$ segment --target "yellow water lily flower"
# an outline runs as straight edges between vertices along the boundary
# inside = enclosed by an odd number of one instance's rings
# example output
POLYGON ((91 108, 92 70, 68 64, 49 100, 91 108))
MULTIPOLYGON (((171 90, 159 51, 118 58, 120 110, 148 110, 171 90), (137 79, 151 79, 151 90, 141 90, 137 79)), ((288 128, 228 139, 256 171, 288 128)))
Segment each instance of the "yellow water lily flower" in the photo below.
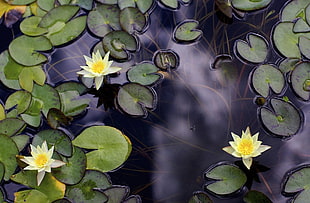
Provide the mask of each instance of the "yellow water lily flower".
POLYGON ((42 145, 43 146, 39 146, 35 147, 34 146, 30 144, 31 150, 31 155, 33 156, 28 157, 26 156, 22 159, 21 160, 29 165, 23 169, 26 170, 36 170, 38 171, 37 178, 37 185, 39 186, 43 179, 45 174, 45 172, 51 172, 51 168, 56 168, 65 165, 66 163, 59 160, 56 160, 52 159, 53 152, 54 150, 54 146, 53 146, 48 150, 47 144, 45 140, 42 145))
POLYGON ((271 148, 270 146, 266 145, 261 145, 262 141, 258 141, 258 137, 259 133, 256 133, 256 134, 252 136, 249 127, 247 127, 245 133, 243 130, 241 138, 237 135, 233 133, 231 133, 232 136, 234 141, 229 142, 230 146, 226 147, 223 148, 223 150, 232 155, 236 157, 241 158, 244 165, 245 165, 249 170, 252 164, 252 157, 256 157, 260 155, 263 152, 271 148))
POLYGON ((114 61, 109 61, 109 56, 110 52, 106 53, 103 59, 98 49, 96 53, 92 52, 92 58, 89 57, 84 55, 84 57, 86 61, 87 66, 82 66, 80 67, 84 69, 83 70, 76 73, 84 76, 82 77, 95 78, 95 84, 97 91, 101 86, 105 75, 115 73, 121 70, 121 68, 119 67, 113 67, 111 66, 113 62, 114 61))

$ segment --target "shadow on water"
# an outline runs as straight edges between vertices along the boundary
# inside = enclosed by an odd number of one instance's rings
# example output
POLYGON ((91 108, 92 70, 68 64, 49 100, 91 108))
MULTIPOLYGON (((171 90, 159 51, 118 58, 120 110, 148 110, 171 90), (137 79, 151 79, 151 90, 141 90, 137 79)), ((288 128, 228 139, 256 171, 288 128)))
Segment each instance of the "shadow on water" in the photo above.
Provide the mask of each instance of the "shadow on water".
MULTIPOLYGON (((141 195, 143 202, 186 202, 191 196, 194 191, 203 190, 204 183, 203 172, 213 164, 222 161, 228 161, 232 162, 238 160, 221 150, 232 140, 230 132, 238 134, 250 125, 252 133, 259 132, 261 141, 273 147, 261 156, 255 159, 263 165, 268 166, 270 170, 259 175, 261 183, 254 183, 251 188, 263 192, 275 202, 285 202, 286 198, 281 195, 281 181, 286 171, 298 165, 309 162, 310 151, 308 138, 310 126, 305 118, 303 130, 287 142, 267 135, 258 120, 257 111, 257 106, 254 102, 255 95, 248 87, 248 76, 253 67, 240 63, 237 58, 232 59, 238 69, 238 76, 233 82, 224 80, 218 70, 211 70, 210 66, 218 54, 229 54, 233 56, 233 44, 236 39, 243 38, 250 31, 257 32, 265 36, 270 36, 272 22, 276 22, 278 18, 274 16, 273 21, 263 23, 265 15, 271 10, 276 9, 276 15, 285 1, 274 3, 268 11, 252 13, 246 16, 246 26, 243 20, 233 19, 233 24, 225 24, 218 21, 216 15, 212 12, 214 4, 210 1, 194 2, 187 7, 182 6, 178 12, 167 11, 159 7, 152 12, 150 26, 146 33, 139 35, 141 43, 140 51, 132 56, 132 60, 125 63, 115 63, 122 68, 121 76, 111 82, 123 84, 126 80, 125 71, 133 64, 142 60, 152 60, 153 53, 159 49, 172 49, 180 56, 180 66, 175 72, 166 72, 164 81, 155 87, 158 93, 159 101, 157 108, 154 112, 149 112, 147 119, 133 118, 113 110, 105 111, 103 107, 96 108, 97 99, 93 99, 90 107, 84 117, 78 119, 67 129, 74 135, 78 134, 86 125, 97 123, 102 123, 121 129, 131 140, 133 144, 133 151, 128 160, 120 169, 110 174, 113 184, 128 185, 131 189, 131 193, 141 195), (181 45, 174 42, 171 36, 175 25, 179 22, 188 18, 200 20, 200 28, 204 34, 203 38, 198 42, 188 45, 181 45)), ((48 83, 55 84, 68 80, 77 80, 76 73, 84 63, 83 55, 90 55, 90 49, 99 39, 94 38, 86 33, 76 42, 64 48, 59 48, 52 53, 50 61, 45 67, 48 74, 48 83)), ((242 197, 239 196, 227 199, 220 199, 213 197, 214 202, 241 202, 242 197)), ((300 105, 306 119, 310 107, 298 101, 294 102, 300 105)), ((1 86, 1 100, 7 97, 1 86)), ((12 200, 12 194, 7 197, 12 200)))

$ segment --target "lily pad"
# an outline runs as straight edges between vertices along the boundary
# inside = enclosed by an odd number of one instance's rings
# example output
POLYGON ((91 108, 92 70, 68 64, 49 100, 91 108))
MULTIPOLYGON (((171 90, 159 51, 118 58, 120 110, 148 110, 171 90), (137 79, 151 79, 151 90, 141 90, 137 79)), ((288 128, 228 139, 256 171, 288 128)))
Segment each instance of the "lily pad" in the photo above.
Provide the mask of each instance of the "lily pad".
POLYGON ((105 35, 102 41, 105 52, 110 51, 110 55, 116 59, 125 60, 129 59, 129 53, 126 51, 130 51, 132 52, 136 51, 138 48, 138 43, 136 38, 124 31, 112 31, 105 35))
POLYGON ((251 11, 261 9, 267 7, 271 2, 271 0, 232 0, 231 3, 233 7, 239 10, 244 11, 251 11))
POLYGON ((107 5, 113 4, 117 4, 118 2, 118 0, 95 0, 103 4, 109 4, 107 5))
POLYGON ((19 119, 15 118, 7 118, 0 121, 0 134, 8 136, 12 136, 23 130, 25 126, 25 122, 19 119))
POLYGON ((55 151, 67 157, 73 156, 72 155, 72 146, 70 138, 64 133, 62 131, 58 130, 49 129, 47 130, 43 130, 37 133, 34 137, 32 141, 32 145, 35 146, 39 145, 41 146, 44 141, 46 141, 49 147, 49 149, 52 144, 55 148, 55 151))
POLYGON ((246 193, 243 199, 245 203, 272 203, 272 202, 266 195, 261 192, 253 190, 250 190, 250 191, 246 193))
POLYGON ((54 108, 50 108, 48 114, 47 113, 47 118, 48 124, 49 124, 51 128, 56 129, 61 126, 65 126, 69 125, 72 120, 72 117, 67 117, 61 110, 54 108))
POLYGON ((41 122, 41 110, 43 106, 43 102, 41 100, 34 97, 32 97, 30 105, 28 108, 25 113, 21 114, 22 119, 29 125, 33 126, 34 127, 39 127, 39 126, 41 122))
POLYGON ((176 69, 179 65, 179 56, 173 50, 167 49, 169 50, 160 50, 155 53, 153 59, 154 64, 158 67, 163 70, 167 70, 176 69))
POLYGON ((25 19, 21 22, 20 27, 21 31, 25 34, 31 36, 37 36, 42 35, 48 32, 48 30, 47 28, 43 28, 38 26, 41 21, 42 18, 38 16, 32 16, 30 17, 25 19))
POLYGON ((28 135, 16 135, 11 137, 12 139, 15 143, 16 144, 19 151, 22 151, 28 143, 30 138, 28 135))
POLYGON ((119 6, 121 10, 128 7, 137 7, 142 13, 146 13, 152 6, 154 2, 154 0, 118 0, 118 6, 119 6))
POLYGON ((15 199, 14 197, 14 202, 18 203, 27 202, 27 203, 34 202, 50 202, 49 198, 43 193, 38 190, 33 189, 31 190, 27 190, 19 191, 14 193, 15 199))
POLYGON ((308 165, 304 165, 302 166, 297 168, 290 171, 285 174, 285 178, 282 190, 285 194, 290 195, 294 195, 290 202, 295 203, 301 203, 308 202, 310 197, 310 184, 308 180, 310 179, 310 166, 308 165))
POLYGON ((269 93, 270 88, 274 93, 279 94, 281 93, 284 87, 285 83, 285 79, 281 71, 274 66, 272 65, 261 65, 255 69, 252 76, 252 84, 255 91, 264 97, 268 97, 269 93))
POLYGON ((305 9, 309 3, 308 1, 300 0, 295 0, 290 2, 283 8, 283 9, 281 13, 280 20, 284 22, 286 21, 288 22, 292 22, 296 20, 296 19, 301 17, 305 17, 305 9))
POLYGON ((38 5, 41 9, 45 11, 49 11, 55 7, 55 0, 38 0, 36 1, 38 5))
POLYGON ((236 166, 235 165, 227 164, 223 163, 225 164, 217 164, 208 169, 205 174, 206 178, 216 181, 208 184, 205 187, 206 190, 218 195, 228 195, 240 191, 245 184, 247 180, 247 178, 243 171, 236 166))
POLYGON ((309 100, 310 92, 310 62, 303 62, 298 64, 297 64, 294 70, 292 71, 291 78, 292 87, 295 93, 304 100, 309 100))
POLYGON ((51 175, 51 173, 45 173, 45 175, 40 185, 38 187, 37 182, 37 171, 32 171, 28 170, 26 171, 22 171, 12 176, 11 175, 11 180, 35 189, 39 191, 48 197, 49 201, 53 202, 52 201, 63 198, 65 193, 66 187, 66 185, 60 182, 51 175))
POLYGON ((31 92, 33 89, 33 84, 36 83, 41 86, 45 83, 46 77, 46 75, 41 66, 34 66, 30 67, 26 67, 22 69, 19 75, 19 82, 21 87, 29 92, 31 92))
POLYGON ((98 171, 107 172, 117 168, 125 162, 130 154, 132 149, 130 139, 120 131, 115 128, 108 126, 93 126, 83 130, 72 142, 75 146, 87 149, 94 149, 94 151, 89 152, 86 154, 87 160, 87 169, 100 170, 98 171))
POLYGON ((298 62, 299 64, 300 60, 301 59, 287 58, 282 61, 281 62, 279 65, 279 70, 284 74, 285 74, 293 70, 294 70, 294 69, 298 62))
POLYGON ((94 34, 99 37, 103 37, 108 33, 114 30, 121 30, 120 21, 119 23, 120 17, 120 10, 117 6, 113 5, 98 5, 95 9, 88 14, 87 20, 87 24, 90 31, 94 34))
POLYGON ((17 166, 16 157, 19 151, 15 143, 11 138, 6 135, 2 134, 0 134, 0 161, 4 166, 5 169, 4 178, 5 181, 8 181, 13 173, 14 173, 17 166))
POLYGON ((161 3, 166 7, 174 10, 179 8, 179 5, 178 0, 159 0, 160 4, 161 3))
POLYGON ((147 109, 153 110, 156 106, 157 100, 157 96, 154 90, 145 86, 135 83, 128 83, 121 87, 119 91, 117 96, 117 100, 118 104, 122 110, 130 115, 135 116, 147 116, 147 109))
POLYGON ((31 95, 29 92, 23 91, 16 91, 8 97, 6 101, 5 108, 8 110, 13 107, 15 107, 17 110, 17 114, 20 114, 26 111, 28 108, 31 102, 31 95))
POLYGON ((265 61, 267 57, 268 51, 268 45, 266 41, 262 36, 255 34, 252 33, 247 35, 247 42, 241 40, 237 40, 235 43, 235 48, 238 55, 244 60, 254 63, 261 63, 265 61))
POLYGON ((162 75, 158 73, 156 73, 160 70, 154 65, 150 62, 145 62, 141 63, 131 67, 127 73, 128 80, 131 82, 135 83, 135 82, 140 84, 143 85, 151 85, 155 83, 162 78, 162 75))
POLYGON ((0 121, 6 118, 6 113, 4 108, 2 104, 0 104, 0 121))
POLYGON ((211 66, 212 70, 215 70, 215 73, 218 79, 222 86, 226 87, 232 84, 237 81, 239 74, 238 75, 238 70, 235 63, 232 61, 232 57, 229 55, 223 54, 216 56, 216 57, 213 64, 211 66))
POLYGON ((112 186, 104 191, 104 193, 108 198, 110 203, 115 202, 123 202, 129 193, 129 188, 125 186, 112 186))
POLYGON ((9 54, 7 50, 0 54, 0 81, 7 87, 13 89, 20 89, 19 81, 18 80, 18 76, 23 66, 15 62, 9 54), (7 72, 11 72, 12 73, 9 75, 15 76, 11 79, 7 77, 7 72))
POLYGON ((205 192, 199 191, 197 193, 196 191, 190 199, 188 203, 213 203, 213 202, 205 192))
POLYGON ((229 18, 232 18, 233 10, 231 5, 230 0, 215 0, 215 3, 217 7, 223 14, 229 18))
POLYGON ((297 33, 308 32, 310 31, 310 27, 307 23, 303 18, 299 18, 295 23, 293 29, 294 32, 297 33))
POLYGON ((68 158, 62 157, 62 161, 66 162, 66 165, 62 166, 63 167, 53 169, 52 173, 54 177, 60 181, 66 184, 70 184, 71 185, 76 184, 83 178, 86 168, 86 157, 84 152, 80 149, 74 146, 72 156, 68 158))
POLYGON ((276 135, 285 137, 293 135, 297 133, 301 126, 301 120, 302 120, 301 116, 299 112, 295 106, 289 102, 273 98, 275 99, 271 99, 271 104, 272 110, 269 109, 263 106, 260 110, 260 114, 261 120, 263 124, 267 129, 267 130, 276 135))
POLYGON ((185 20, 177 25, 174 30, 173 35, 175 41, 183 43, 191 43, 191 42, 199 40, 203 34, 201 30, 197 29, 199 22, 195 20, 185 20))
POLYGON ((78 184, 70 186, 67 187, 66 196, 72 200, 76 203, 93 202, 104 202, 107 200, 107 196, 95 189, 105 189, 109 187, 111 187, 111 182, 109 178, 106 174, 99 172, 100 171, 87 170, 84 177, 83 178, 78 184))
POLYGON ((302 36, 299 39, 299 47, 302 54, 308 59, 310 59, 310 39, 302 36))
POLYGON ((35 1, 36 0, 5 0, 6 2, 12 5, 26 5, 31 3, 35 1))
POLYGON ((46 51, 52 49, 52 46, 50 42, 47 38, 42 36, 36 37, 31 37, 24 35, 21 36, 16 38, 10 43, 9 47, 9 51, 12 58, 17 62, 23 65, 28 66, 34 66, 43 63, 47 61, 47 57, 39 52, 40 51, 46 51))
POLYGON ((122 202, 124 203, 142 203, 141 197, 137 195, 132 195, 130 196, 126 199, 122 202))
MULTIPOLYGON (((0 180, 1 182, 3 178, 5 173, 5 167, 1 161, 0 164, 0 180)), ((1 192, 3 191, 1 190, 0 190, 1 192)))
POLYGON ((128 7, 121 10, 120 15, 120 24, 123 29, 124 30, 130 34, 132 34, 136 32, 140 33, 143 32, 143 31, 146 26, 146 18, 142 12, 137 8, 132 7, 128 7))

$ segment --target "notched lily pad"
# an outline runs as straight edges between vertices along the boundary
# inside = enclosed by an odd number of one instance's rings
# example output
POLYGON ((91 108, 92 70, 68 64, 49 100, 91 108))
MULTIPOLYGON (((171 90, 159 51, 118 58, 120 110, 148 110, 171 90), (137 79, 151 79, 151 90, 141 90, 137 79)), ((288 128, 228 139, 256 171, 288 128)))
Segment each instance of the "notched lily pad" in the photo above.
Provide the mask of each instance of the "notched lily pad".
POLYGON ((284 22, 292 22, 296 20, 298 18, 303 17, 304 19, 305 15, 305 9, 309 3, 308 1, 300 0, 293 0, 295 1, 291 1, 287 4, 286 4, 281 13, 280 20, 284 22))
POLYGON ((279 70, 284 74, 285 74, 293 70, 294 70, 294 69, 298 62, 299 64, 300 60, 300 59, 291 58, 288 58, 284 59, 284 60, 280 62, 279 66, 279 70))
POLYGON ((143 14, 147 12, 152 6, 154 2, 154 0, 118 0, 118 6, 119 6, 121 10, 128 7, 137 7, 143 14))
POLYGON ((7 98, 5 106, 5 109, 9 110, 10 109, 14 107, 17 109, 17 114, 20 114, 26 111, 28 108, 31 102, 31 95, 29 92, 23 91, 16 91, 7 98))
POLYGON ((20 87, 18 79, 18 76, 23 67, 23 66, 14 61, 7 50, 0 54, 0 80, 3 84, 4 85, 9 88, 18 90, 20 87), (12 77, 11 79, 7 77, 9 71, 12 77))
POLYGON ((272 110, 269 109, 263 106, 260 110, 260 117, 263 124, 265 128, 272 133, 278 136, 285 137, 293 135, 297 133, 301 126, 302 120, 302 118, 297 108, 290 103, 279 99, 271 99, 271 104, 272 110))
POLYGON ((270 88, 274 93, 279 94, 281 93, 284 87, 285 83, 285 79, 281 71, 274 66, 272 65, 261 65, 255 69, 252 76, 252 84, 255 91, 264 97, 268 97, 269 93, 270 88))
POLYGON ((194 192, 192 197, 190 199, 188 203, 213 203, 213 202, 209 197, 207 194, 207 193, 200 191, 196 191, 198 192, 194 192))
POLYGON ((28 143, 30 138, 28 135, 16 135, 11 137, 13 141, 14 141, 17 146, 19 151, 22 151, 28 143))
POLYGON ((179 65, 179 56, 173 50, 167 49, 169 50, 160 50, 155 53, 153 59, 154 64, 158 67, 163 70, 167 70, 176 69, 179 65))
POLYGON ((27 190, 19 191, 14 193, 15 199, 14 197, 14 202, 18 203, 19 202, 50 202, 47 196, 43 193, 38 190, 33 189, 31 190, 27 190))
POLYGON ((208 183, 205 185, 205 189, 210 192, 219 195, 227 195, 235 193, 241 190, 242 188, 245 184, 247 180, 247 178, 243 171, 236 166, 231 164, 221 163, 210 167, 205 173, 205 177, 209 179, 214 180, 214 182, 208 183))
POLYGON ((244 60, 254 63, 261 63, 265 61, 267 57, 268 53, 268 44, 265 39, 262 36, 255 34, 252 33, 247 35, 247 42, 246 42, 242 40, 237 40, 235 43, 235 48, 238 55, 239 56, 244 60))
POLYGON ((309 183, 310 175, 310 166, 308 165, 304 165, 302 166, 294 169, 290 171, 285 174, 285 178, 283 182, 282 191, 285 195, 291 196, 292 195, 294 196, 291 200, 290 202, 295 203, 301 203, 308 202, 310 197, 310 181, 309 183))
POLYGON ((130 115, 135 116, 147 116, 147 109, 153 110, 156 106, 157 100, 157 96, 154 90, 148 87, 135 83, 128 83, 121 87, 119 91, 117 96, 117 100, 118 104, 122 110, 130 115))
POLYGON ((271 2, 271 0, 232 0, 231 3, 233 7, 239 10, 244 11, 252 11, 264 8, 268 6, 271 2))
POLYGON ((65 126, 69 125, 73 118, 71 117, 67 117, 61 110, 54 108, 50 108, 48 112, 47 117, 48 124, 49 124, 51 128, 56 129, 61 126, 65 126))
POLYGON ((166 7, 174 10, 179 8, 179 4, 178 0, 159 0, 160 4, 161 3, 166 7))
POLYGON ((121 10, 120 15, 120 22, 121 26, 123 29, 124 30, 130 34, 132 34, 136 32, 140 33, 143 32, 146 25, 147 24, 145 15, 137 8, 132 7, 128 7, 121 10))
POLYGON ((46 75, 41 66, 34 66, 30 67, 24 67, 21 71, 18 77, 19 79, 19 83, 21 87, 29 92, 30 92, 34 89, 33 88, 34 83, 35 83, 42 86, 45 82, 46 78, 46 75))
POLYGON ((123 202, 129 193, 129 188, 125 186, 112 186, 104 191, 104 193, 108 198, 110 203, 111 202, 123 202))
POLYGON ((41 21, 42 18, 38 16, 32 16, 23 20, 20 25, 20 28, 23 33, 30 36, 37 36, 42 35, 48 32, 48 30, 47 28, 43 28, 38 26, 41 21))
POLYGON ((160 70, 154 65, 150 62, 142 62, 144 63, 136 64, 136 65, 131 67, 127 73, 127 76, 129 81, 134 83, 138 83, 142 85, 151 85, 155 83, 162 78, 162 75, 158 73, 156 73, 160 70))
POLYGON ((304 100, 309 100, 310 94, 310 62, 303 62, 298 64, 297 64, 294 70, 292 71, 291 78, 292 87, 295 93, 304 100))
POLYGON ((175 41, 183 43, 190 43, 199 40, 203 34, 201 30, 197 29, 199 22, 195 20, 185 20, 177 25, 174 30, 173 35, 175 41))

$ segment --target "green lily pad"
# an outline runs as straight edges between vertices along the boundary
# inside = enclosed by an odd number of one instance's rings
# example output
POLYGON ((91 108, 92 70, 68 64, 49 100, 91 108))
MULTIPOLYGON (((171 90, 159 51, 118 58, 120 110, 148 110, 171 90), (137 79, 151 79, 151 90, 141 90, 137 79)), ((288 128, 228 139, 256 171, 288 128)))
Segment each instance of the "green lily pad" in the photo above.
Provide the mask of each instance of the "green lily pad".
POLYGON ((17 147, 15 143, 11 138, 6 135, 2 134, 0 134, 0 161, 4 166, 5 167, 4 180, 7 181, 9 180, 11 175, 15 172, 16 166, 17 168, 16 156, 18 153, 19 152, 17 147))
POLYGON ((118 0, 118 6, 121 10, 125 8, 131 7, 133 7, 131 8, 136 7, 136 5, 135 0, 118 0))
POLYGON ((76 184, 83 178, 86 168, 86 157, 84 152, 80 149, 76 147, 73 147, 73 152, 71 157, 67 158, 63 157, 62 160, 67 164, 63 166, 62 167, 53 169, 52 173, 55 178, 62 182, 66 184, 70 184, 71 185, 76 184))
POLYGON ((129 54, 127 51, 135 52, 138 48, 138 43, 136 38, 124 31, 112 31, 105 35, 102 41, 105 52, 110 51, 110 56, 111 56, 116 59, 125 60, 129 59, 129 54))
POLYGON ((302 166, 297 168, 290 171, 285 174, 285 178, 282 190, 285 194, 292 195, 293 193, 294 197, 290 200, 290 202, 295 203, 304 203, 309 201, 310 195, 310 184, 308 180, 310 179, 310 166, 308 165, 304 165, 302 166))
POLYGON ((169 49, 165 50, 160 50, 155 53, 154 54, 153 61, 156 66, 163 70, 167 70, 176 69, 179 65, 179 56, 172 50, 169 49))
POLYGON ((285 74, 293 70, 294 70, 295 66, 301 61, 298 59, 291 58, 287 58, 282 61, 281 62, 279 65, 279 70, 284 74, 285 74))
POLYGON ((32 97, 31 102, 28 108, 25 113, 21 114, 22 119, 29 125, 35 127, 39 127, 39 126, 41 122, 41 110, 43 106, 43 102, 41 100, 34 97, 32 97))
POLYGON ((118 2, 118 0, 96 0, 96 1, 101 3, 104 4, 112 5, 113 4, 117 4, 118 2))
POLYGON ((42 102, 42 111, 46 118, 49 110, 49 109, 54 108, 60 109, 60 100, 58 92, 53 88, 50 85, 46 84, 42 86, 41 86, 34 84, 33 90, 31 94, 34 97, 42 102), (48 97, 46 96, 47 94, 48 96, 48 97))
POLYGON ((118 5, 121 10, 128 7, 137 7, 143 14, 147 12, 152 6, 154 2, 153 0, 118 0, 118 5))
POLYGON ((297 64, 294 70, 292 71, 291 78, 292 87, 295 93, 304 100, 309 100, 310 92, 310 63, 308 62, 304 62, 297 64))
POLYGON ((255 91, 264 97, 268 97, 269 93, 270 88, 274 93, 279 94, 281 93, 284 87, 285 83, 285 79, 281 71, 274 66, 272 65, 261 65, 255 69, 252 76, 252 84, 255 91))
POLYGON ((19 191, 14 193, 15 199, 14 197, 14 202, 18 203, 27 202, 25 203, 36 202, 44 202, 49 203, 50 201, 48 197, 43 193, 38 190, 34 190, 35 189, 31 190, 27 190, 19 191))
POLYGON ((213 203, 213 202, 205 192, 199 191, 197 192, 195 192, 188 202, 189 203, 213 203))
POLYGON ((41 9, 45 11, 49 11, 53 9, 55 6, 55 0, 38 0, 36 1, 38 5, 41 9))
POLYGON ((32 2, 34 3, 30 4, 30 7, 29 5, 32 14, 34 14, 36 16, 43 17, 46 13, 47 15, 47 11, 45 11, 38 6, 37 2, 32 2))
POLYGON ((97 36, 102 37, 103 37, 108 33, 114 30, 121 30, 120 21, 119 23, 120 17, 120 10, 117 6, 113 5, 99 5, 92 11, 88 14, 87 20, 87 24, 90 31, 97 36))
POLYGON ((178 0, 159 0, 160 4, 161 3, 166 7, 174 10, 179 8, 179 5, 178 0))
POLYGON ((239 10, 244 11, 251 11, 261 9, 267 7, 271 2, 271 0, 232 0, 231 3, 233 7, 239 10))
POLYGON ((299 47, 302 54, 308 59, 310 59, 310 39, 302 36, 299 39, 299 47))
POLYGON ((206 185, 205 188, 206 190, 218 195, 228 195, 240 191, 245 184, 247 180, 247 178, 243 171, 236 166, 234 165, 228 164, 222 163, 224 164, 218 164, 209 168, 205 174, 206 178, 213 180, 216 182, 212 182, 206 185))
POLYGON ((7 118, 0 121, 0 134, 6 135, 8 136, 12 136, 23 130, 25 126, 25 122, 19 119, 15 118, 7 118))
POLYGON ((1 189, 0 191, 0 202, 5 202, 5 196, 3 191, 1 189))
POLYGON ((260 114, 261 120, 263 124, 267 129, 267 130, 276 135, 285 137, 286 136, 290 136, 296 134, 299 129, 300 129, 301 125, 301 117, 299 112, 295 106, 289 102, 284 101, 279 99, 271 99, 271 104, 272 110, 269 109, 263 106, 260 110, 260 114))
POLYGON ((17 110, 17 114, 20 114, 26 111, 28 108, 31 102, 31 95, 29 92, 23 91, 16 91, 7 98, 5 105, 5 107, 7 110, 13 107, 15 107, 17 110))
POLYGON ((15 62, 9 54, 7 50, 0 54, 0 81, 7 87, 12 89, 16 89, 16 90, 20 89, 19 81, 18 80, 18 76, 23 66, 15 62), (14 76, 14 79, 9 79, 7 76, 7 72, 11 72, 12 74, 10 75, 14 76))
POLYGON ((266 195, 261 192, 253 190, 249 190, 251 191, 247 192, 243 198, 244 202, 247 203, 272 203, 272 202, 266 195))
POLYGON ((38 187, 37 182, 37 171, 27 170, 25 170, 11 176, 11 180, 24 185, 35 189, 46 195, 49 201, 51 202, 55 200, 63 198, 65 193, 66 187, 66 185, 60 182, 51 175, 51 173, 45 173, 45 175, 40 185, 38 187))
POLYGON ((23 65, 28 66, 34 66, 43 63, 47 61, 47 57, 39 52, 40 51, 46 51, 52 49, 52 46, 50 42, 47 38, 42 36, 36 37, 31 37, 24 35, 21 36, 16 38, 10 43, 9 47, 9 51, 12 58, 17 62, 23 65))
POLYGON ((26 122, 29 125, 35 127, 39 127, 41 123, 41 115, 30 115, 26 113, 22 114, 21 115, 22 120, 26 122))
POLYGON ((5 0, 6 2, 12 5, 24 5, 29 4, 35 1, 36 0, 5 0))
POLYGON ((296 20, 294 19, 300 18, 300 17, 305 19, 305 9, 309 3, 308 1, 300 0, 296 0, 289 2, 283 9, 281 13, 280 20, 284 22, 286 21, 288 22, 292 22, 296 20))
POLYGON ((262 36, 255 34, 252 33, 247 35, 247 42, 241 40, 237 40, 235 43, 235 48, 238 55, 244 60, 254 63, 261 63, 265 61, 267 57, 268 51, 268 45, 266 41, 262 36))
POLYGON ((69 125, 72 120, 72 117, 67 117, 61 110, 54 108, 50 108, 48 114, 47 113, 47 118, 48 124, 49 124, 51 128, 56 129, 61 126, 65 126, 69 125))
POLYGON ((126 199, 122 202, 124 203, 142 203, 141 197, 137 195, 132 195, 130 196, 126 199))
POLYGON ((75 146, 87 149, 94 149, 94 151, 89 152, 86 154, 87 160, 87 169, 91 169, 98 170, 104 172, 110 171, 122 165, 127 159, 131 152, 131 144, 129 138, 127 137, 120 131, 115 128, 107 126, 93 126, 83 130, 72 142, 75 146))
POLYGON ((199 40, 203 34, 201 30, 197 29, 199 22, 195 20, 185 20, 177 25, 174 30, 173 35, 175 41, 183 43, 191 43, 191 42, 199 40))
POLYGON ((16 135, 11 137, 12 139, 15 143, 16 144, 19 151, 22 151, 28 143, 30 138, 28 135, 16 135))
POLYGON ((307 23, 303 18, 299 18, 295 23, 293 27, 293 31, 296 33, 308 32, 310 31, 310 27, 307 23))
POLYGON ((41 21, 42 18, 38 16, 32 16, 30 17, 25 19, 21 22, 20 27, 21 31, 25 34, 31 36, 37 36, 42 35, 48 32, 48 30, 47 28, 43 28, 38 26, 41 21))
POLYGON ((67 187, 66 196, 76 203, 93 202, 104 202, 107 200, 107 196, 95 189, 105 189, 109 187, 111 187, 111 182, 109 178, 106 174, 99 172, 100 171, 87 170, 83 178, 78 184, 70 186, 67 187))
POLYGON ((136 32, 141 33, 144 29, 146 26, 146 18, 144 14, 137 8, 132 7, 128 7, 121 10, 120 15, 120 24, 123 30, 124 30, 130 34, 132 34, 136 32))
POLYGON ((158 73, 156 73, 160 70, 154 65, 150 62, 145 62, 141 63, 131 67, 127 73, 128 80, 131 82, 135 82, 140 84, 143 85, 150 85, 154 84, 162 78, 162 75, 158 73))
POLYGON ((6 118, 6 113, 4 108, 2 104, 0 104, 0 121, 6 118))
POLYGON ((153 110, 156 106, 157 100, 157 96, 154 90, 145 86, 135 83, 128 83, 121 87, 118 93, 117 97, 117 101, 120 108, 126 113, 133 116, 147 116, 147 109, 153 110))
POLYGON ((32 141, 32 144, 33 146, 42 145, 45 140, 49 146, 53 145, 55 149, 55 151, 67 157, 73 156, 72 155, 72 146, 70 138, 63 132, 59 130, 47 129, 49 130, 43 130, 37 133, 34 137, 32 141))
MULTIPOLYGON (((0 163, 0 180, 1 182, 3 178, 5 173, 5 167, 3 163, 1 161, 0 163)), ((1 190, 0 190, 1 192, 3 191, 1 190)))
POLYGON ((123 202, 129 193, 129 188, 125 186, 112 186, 104 191, 104 193, 108 198, 110 203, 115 202, 123 202))
POLYGON ((76 5, 77 5, 82 8, 87 10, 91 10, 93 6, 93 0, 74 0, 76 1, 72 1, 71 4, 76 5))
POLYGON ((22 69, 19 75, 19 81, 21 88, 22 88, 30 92, 33 90, 33 84, 36 83, 41 86, 45 83, 46 77, 46 75, 41 66, 34 66, 30 67, 26 67, 22 69))

